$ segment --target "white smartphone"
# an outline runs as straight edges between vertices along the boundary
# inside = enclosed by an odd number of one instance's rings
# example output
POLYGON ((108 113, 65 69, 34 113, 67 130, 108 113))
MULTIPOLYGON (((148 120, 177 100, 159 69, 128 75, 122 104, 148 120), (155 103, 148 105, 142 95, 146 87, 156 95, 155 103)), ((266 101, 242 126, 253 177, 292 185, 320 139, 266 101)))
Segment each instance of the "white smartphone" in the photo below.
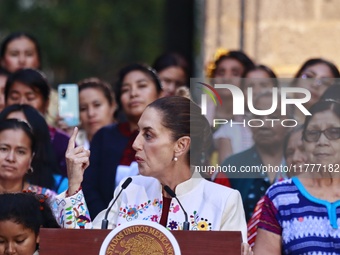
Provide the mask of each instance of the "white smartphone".
POLYGON ((79 125, 79 102, 78 85, 76 84, 62 84, 58 85, 58 108, 59 116, 63 118, 64 122, 69 126, 71 127, 79 125))

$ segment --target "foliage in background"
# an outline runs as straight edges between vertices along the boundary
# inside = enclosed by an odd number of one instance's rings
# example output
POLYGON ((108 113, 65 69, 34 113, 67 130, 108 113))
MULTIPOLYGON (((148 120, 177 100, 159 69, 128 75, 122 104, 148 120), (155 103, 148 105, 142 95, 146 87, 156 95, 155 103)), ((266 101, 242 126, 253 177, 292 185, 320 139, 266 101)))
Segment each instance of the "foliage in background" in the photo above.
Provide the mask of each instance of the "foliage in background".
POLYGON ((63 82, 76 82, 86 77, 97 76, 112 82, 115 78, 118 69, 124 65, 136 61, 151 64, 156 57, 162 52, 162 42, 164 27, 164 1, 154 0, 135 1, 131 0, 54 0, 0 0, 0 40, 12 31, 24 31, 33 34, 41 44, 43 59, 43 69, 47 74, 54 87, 63 82))

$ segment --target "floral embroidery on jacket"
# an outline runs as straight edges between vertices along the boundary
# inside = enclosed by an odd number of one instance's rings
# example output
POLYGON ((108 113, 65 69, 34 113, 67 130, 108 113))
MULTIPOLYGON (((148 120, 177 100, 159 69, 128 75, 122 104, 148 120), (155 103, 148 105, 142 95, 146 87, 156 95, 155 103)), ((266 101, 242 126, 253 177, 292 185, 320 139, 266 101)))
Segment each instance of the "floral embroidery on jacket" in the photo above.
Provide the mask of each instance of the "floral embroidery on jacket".
MULTIPOLYGON (((209 221, 208 219, 202 218, 198 215, 197 211, 194 211, 193 214, 190 215, 190 226, 191 230, 212 230, 212 225, 209 221)), ((168 222, 167 229, 172 230, 182 230, 183 228, 183 224, 184 223, 175 221, 176 220, 169 219, 168 222)))
POLYGON ((161 210, 163 206, 162 207, 163 203, 163 201, 159 201, 159 199, 154 199, 153 203, 151 204, 154 206, 158 206, 161 210))
POLYGON ((209 223, 208 219, 200 218, 196 211, 194 211, 192 215, 190 215, 191 224, 192 226, 192 230, 210 230, 212 229, 211 225, 213 224, 209 223))
POLYGON ((175 206, 174 207, 174 203, 171 203, 169 210, 169 212, 171 212, 175 213, 179 211, 180 210, 180 206, 178 204, 175 206))
POLYGON ((158 215, 152 215, 150 218, 150 220, 154 222, 158 222, 158 215))
POLYGON ((170 221, 167 227, 168 229, 173 230, 177 230, 178 226, 179 227, 178 223, 174 221, 170 221))
MULTIPOLYGON (((125 218, 127 221, 131 221, 136 219, 142 214, 151 206, 158 207, 160 210, 162 207, 162 201, 157 200, 159 199, 154 199, 154 201, 149 200, 143 204, 130 206, 126 205, 125 207, 120 207, 119 212, 119 217, 125 218)), ((147 215, 147 216, 143 218, 143 220, 147 220, 158 221, 158 216, 156 215, 147 215)))

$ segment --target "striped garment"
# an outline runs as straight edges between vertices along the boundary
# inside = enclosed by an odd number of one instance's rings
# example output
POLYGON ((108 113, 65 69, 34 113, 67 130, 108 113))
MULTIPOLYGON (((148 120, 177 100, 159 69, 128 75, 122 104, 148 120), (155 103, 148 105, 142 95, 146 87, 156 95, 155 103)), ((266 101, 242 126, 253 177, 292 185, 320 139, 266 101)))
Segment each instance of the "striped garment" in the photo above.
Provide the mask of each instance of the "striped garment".
MULTIPOLYGON (((262 212, 262 208, 264 203, 264 197, 266 196, 263 196, 257 203, 256 205, 253 213, 247 224, 247 231, 248 243, 252 248, 255 244, 257 234, 258 224, 259 223, 262 212)), ((287 176, 285 175, 280 174, 276 177, 275 182, 283 181, 283 180, 287 179, 287 176)))
POLYGON ((265 196, 260 220, 258 227, 282 236, 282 250, 283 254, 290 254, 327 255, 340 254, 340 230, 338 226, 340 223, 340 200, 332 203, 316 198, 309 194, 297 177, 288 180, 277 183, 269 188, 265 196))
POLYGON ((256 205, 254 212, 252 216, 248 222, 247 226, 247 230, 248 244, 251 246, 249 247, 253 247, 255 244, 257 233, 258 226, 262 212, 262 209, 264 201, 264 195, 258 202, 256 205))

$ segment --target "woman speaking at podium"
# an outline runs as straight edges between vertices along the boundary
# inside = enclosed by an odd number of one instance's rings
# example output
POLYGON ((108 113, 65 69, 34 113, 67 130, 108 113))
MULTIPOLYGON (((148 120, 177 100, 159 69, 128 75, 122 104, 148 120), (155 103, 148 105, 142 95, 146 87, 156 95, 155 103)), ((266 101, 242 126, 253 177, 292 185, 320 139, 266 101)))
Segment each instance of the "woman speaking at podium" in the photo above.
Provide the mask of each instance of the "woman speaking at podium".
POLYGON ((108 209, 99 213, 95 219, 91 222, 81 187, 84 172, 89 164, 89 151, 80 146, 75 148, 76 128, 70 139, 66 154, 69 182, 68 190, 57 197, 58 222, 65 228, 101 228, 103 219, 108 221, 108 228, 112 228, 133 220, 145 220, 158 222, 170 230, 181 230, 186 227, 190 230, 218 230, 241 231, 244 243, 246 239, 246 222, 241 197, 238 191, 208 181, 202 178, 199 173, 194 173, 193 166, 202 164, 201 160, 204 152, 203 148, 209 148, 206 143, 211 139, 210 127, 208 122, 197 105, 187 98, 172 96, 158 99, 149 105, 144 111, 138 123, 139 133, 133 144, 140 175, 132 177, 131 183, 122 181, 113 194, 116 201, 111 201, 108 209))

